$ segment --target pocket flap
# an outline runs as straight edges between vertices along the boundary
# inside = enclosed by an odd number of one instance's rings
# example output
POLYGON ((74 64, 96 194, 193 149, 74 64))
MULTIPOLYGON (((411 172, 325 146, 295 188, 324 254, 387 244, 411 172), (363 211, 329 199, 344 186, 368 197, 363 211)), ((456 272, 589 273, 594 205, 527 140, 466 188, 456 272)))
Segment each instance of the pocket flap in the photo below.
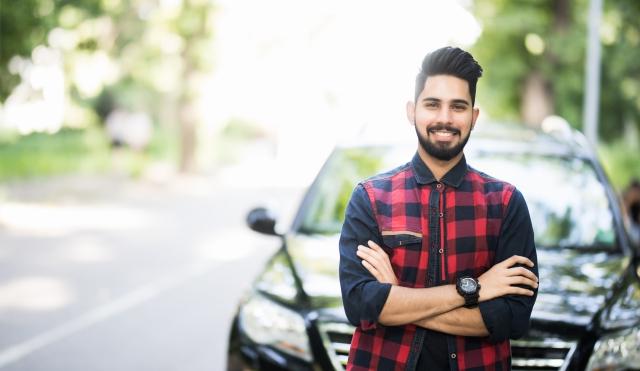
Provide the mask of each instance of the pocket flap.
POLYGON ((419 233, 408 231, 383 231, 382 234, 383 241, 386 246, 390 248, 409 245, 410 244, 421 244, 423 238, 421 233, 419 233))

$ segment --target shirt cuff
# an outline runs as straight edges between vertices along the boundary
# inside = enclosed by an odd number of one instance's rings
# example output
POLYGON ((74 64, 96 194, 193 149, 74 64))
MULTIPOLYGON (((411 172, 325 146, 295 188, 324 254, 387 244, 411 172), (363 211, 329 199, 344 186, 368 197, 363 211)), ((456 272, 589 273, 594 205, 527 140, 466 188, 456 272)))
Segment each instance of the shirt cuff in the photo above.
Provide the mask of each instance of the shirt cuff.
POLYGON ((509 338, 511 319, 511 312, 509 307, 504 298, 497 298, 479 303, 479 309, 485 325, 489 333, 489 337, 492 342, 496 342, 503 341, 509 338))
POLYGON ((372 330, 377 328, 379 316, 387 299, 392 285, 388 283, 382 283, 375 281, 370 281, 365 284, 363 290, 363 303, 364 315, 361 317, 360 326, 362 330, 372 330))

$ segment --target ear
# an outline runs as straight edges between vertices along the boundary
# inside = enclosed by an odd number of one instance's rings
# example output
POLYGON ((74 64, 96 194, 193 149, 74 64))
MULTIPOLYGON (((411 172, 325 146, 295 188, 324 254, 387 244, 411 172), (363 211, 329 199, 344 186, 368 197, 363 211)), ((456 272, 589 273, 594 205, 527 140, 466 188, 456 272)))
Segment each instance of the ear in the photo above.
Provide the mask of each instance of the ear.
POLYGON ((474 107, 472 113, 472 119, 471 126, 471 130, 475 129, 474 128, 480 112, 479 109, 480 108, 474 107))
POLYGON ((408 119, 410 124, 413 125, 415 124, 415 105, 413 101, 407 101, 406 108, 407 119, 408 119))

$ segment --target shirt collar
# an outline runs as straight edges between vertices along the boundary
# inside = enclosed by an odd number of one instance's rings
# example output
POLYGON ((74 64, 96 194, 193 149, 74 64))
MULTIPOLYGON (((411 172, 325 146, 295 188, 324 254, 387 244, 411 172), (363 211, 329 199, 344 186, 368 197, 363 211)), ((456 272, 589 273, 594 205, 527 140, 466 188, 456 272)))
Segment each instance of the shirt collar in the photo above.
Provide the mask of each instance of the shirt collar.
MULTIPOLYGON (((457 164, 442 177, 441 182, 447 185, 458 188, 467 172, 467 165, 465 156, 463 155, 457 164)), ((422 160, 417 151, 412 160, 412 166, 417 183, 422 184, 429 184, 437 181, 435 177, 431 171, 422 160)))

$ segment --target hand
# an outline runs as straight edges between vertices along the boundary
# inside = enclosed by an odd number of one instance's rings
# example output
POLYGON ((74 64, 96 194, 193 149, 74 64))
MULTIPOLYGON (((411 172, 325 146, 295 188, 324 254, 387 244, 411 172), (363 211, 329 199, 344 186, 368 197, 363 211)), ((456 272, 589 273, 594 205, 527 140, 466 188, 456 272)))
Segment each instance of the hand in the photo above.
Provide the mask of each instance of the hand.
POLYGON ((398 285, 398 280, 394 273, 388 256, 381 247, 372 241, 368 241, 368 247, 361 245, 358 246, 357 256, 363 259, 362 264, 380 283, 389 283, 393 285, 398 285))
POLYGON ((525 285, 534 288, 538 288, 538 279, 533 272, 524 267, 515 267, 516 264, 522 264, 530 267, 534 266, 533 262, 525 257, 515 255, 497 264, 480 276, 478 280, 481 286, 479 294, 479 301, 485 301, 510 294, 531 296, 534 294, 534 290, 519 287, 515 285, 525 285))

